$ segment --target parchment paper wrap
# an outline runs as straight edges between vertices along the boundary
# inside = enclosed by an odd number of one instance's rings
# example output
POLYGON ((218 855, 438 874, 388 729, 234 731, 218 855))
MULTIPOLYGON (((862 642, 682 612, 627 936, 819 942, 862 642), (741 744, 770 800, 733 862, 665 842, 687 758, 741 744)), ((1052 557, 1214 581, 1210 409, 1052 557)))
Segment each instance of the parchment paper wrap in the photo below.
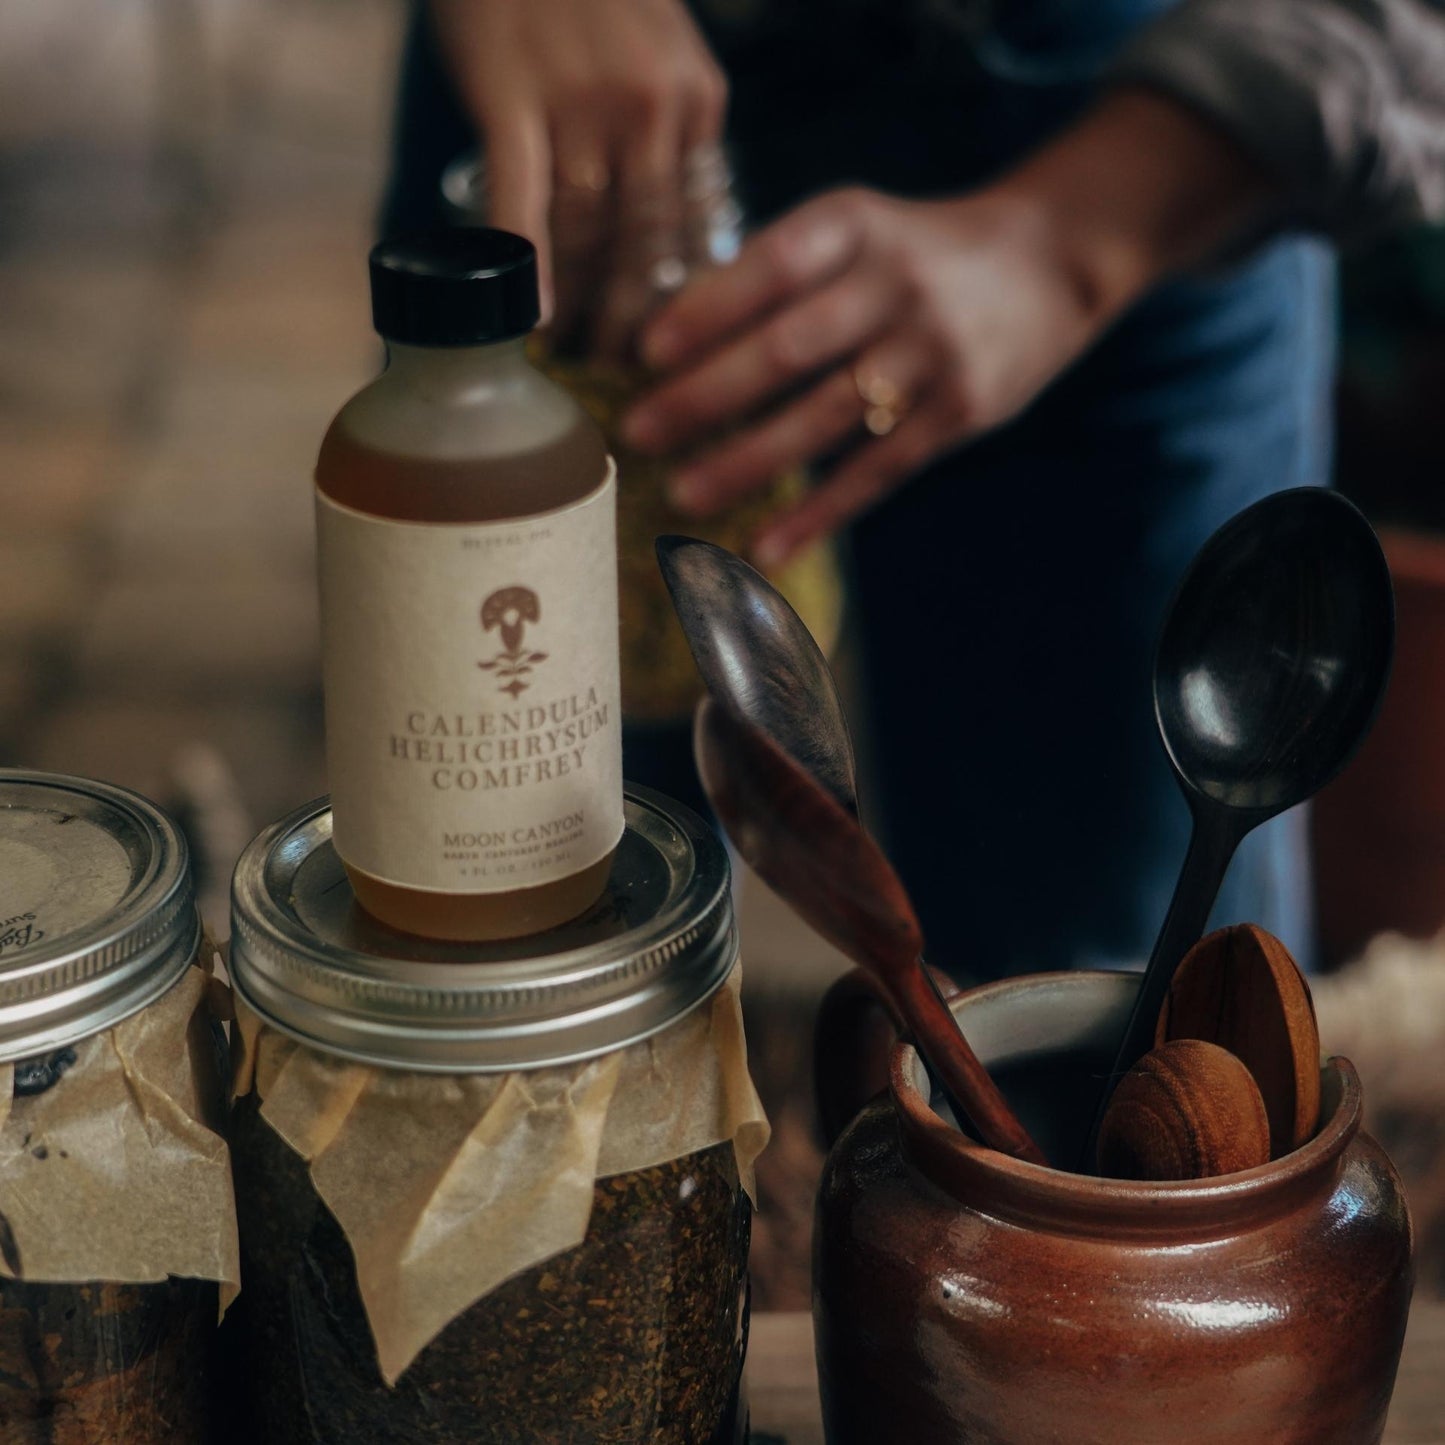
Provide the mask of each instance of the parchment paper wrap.
POLYGON ((258 1090, 263 1119, 310 1164, 311 1182, 349 1240, 383 1378, 391 1385, 442 1327, 505 1280, 583 1242, 597 1179, 647 1168, 731 1140, 743 1186, 753 1194, 753 1163, 768 1140, 769 1127, 748 1072, 736 972, 713 998, 653 1038, 582 1064, 506 1074, 426 1075, 356 1065, 306 1048, 264 1026, 238 1001, 236 1095, 258 1090))
POLYGON ((210 1027, 218 986, 203 967, 193 966, 167 994, 127 1020, 74 1046, 76 1060, 53 1087, 37 1095, 15 1097, 13 1065, 0 1066, 0 1274, 32 1282, 158 1283, 170 1275, 220 1282, 223 1309, 239 1289, 239 1256, 229 1155, 225 1140, 210 1125, 222 1100, 210 1027))

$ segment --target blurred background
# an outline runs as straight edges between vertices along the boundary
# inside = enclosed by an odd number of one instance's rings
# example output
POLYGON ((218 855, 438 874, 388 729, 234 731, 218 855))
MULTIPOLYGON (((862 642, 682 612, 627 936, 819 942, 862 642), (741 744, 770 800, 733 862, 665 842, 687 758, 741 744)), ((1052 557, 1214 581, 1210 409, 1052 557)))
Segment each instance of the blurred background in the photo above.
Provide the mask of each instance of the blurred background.
MULTIPOLYGON (((381 348, 370 328, 366 266, 386 156, 392 89, 406 6, 393 0, 23 0, 0 9, 0 761, 98 776, 137 788, 178 813, 194 841, 208 921, 226 932, 226 883, 236 854, 257 828, 324 789, 309 480, 321 433, 341 402, 378 368, 381 348)), ((1445 941, 1445 764, 1445 334, 1445 237, 1421 231, 1351 262, 1345 285, 1339 482, 1382 526, 1400 592, 1399 664, 1382 722, 1366 751, 1316 808, 1317 890, 1328 972, 1315 983, 1324 1042, 1360 1066, 1375 1128, 1406 1175, 1421 1237, 1421 1288, 1445 1295, 1445 941)), ((844 965, 750 879, 742 896, 750 1035, 757 1073, 778 1133, 763 1166, 754 1287, 759 1308, 806 1308, 812 1194, 820 1159, 810 1108, 809 1024, 819 994, 844 965)))

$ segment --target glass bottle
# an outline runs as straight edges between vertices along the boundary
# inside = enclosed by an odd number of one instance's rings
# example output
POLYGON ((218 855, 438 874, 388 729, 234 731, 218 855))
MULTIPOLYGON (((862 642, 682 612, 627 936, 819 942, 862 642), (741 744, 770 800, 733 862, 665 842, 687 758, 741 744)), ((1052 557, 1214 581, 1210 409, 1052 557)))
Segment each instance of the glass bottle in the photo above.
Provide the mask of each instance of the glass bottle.
POLYGON ((395 929, 436 938, 470 940, 519 936, 553 927, 585 911, 602 892, 622 829, 614 473, 600 430, 570 396, 529 364, 525 342, 539 316, 535 253, 529 242, 501 231, 463 227, 382 243, 371 254, 373 318, 388 347, 387 369, 343 407, 323 440, 316 475, 327 747, 337 846, 362 907, 395 929))

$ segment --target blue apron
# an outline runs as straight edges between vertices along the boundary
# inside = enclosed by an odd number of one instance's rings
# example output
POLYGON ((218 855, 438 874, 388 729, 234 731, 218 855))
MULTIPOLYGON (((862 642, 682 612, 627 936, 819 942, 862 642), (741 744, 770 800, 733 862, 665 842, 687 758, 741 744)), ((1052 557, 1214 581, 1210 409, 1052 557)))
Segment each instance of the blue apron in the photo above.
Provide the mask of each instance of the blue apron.
MULTIPOLYGON (((1153 728, 1149 667, 1168 596, 1197 547, 1230 515, 1272 489, 1328 482, 1335 279, 1329 252, 1314 241, 1286 237, 1240 264, 1160 287, 1011 425, 938 461, 851 529, 851 586, 863 671, 869 790, 864 809, 884 837, 921 914, 931 961, 968 980, 1050 968, 1138 963, 1149 953, 1187 844, 1189 819, 1153 728)), ((732 23, 739 0, 706 0, 699 16, 733 83, 730 135, 748 212, 762 220, 829 186, 859 183, 910 196, 954 193, 985 182, 1079 113, 1109 57, 1165 0, 1020 0, 979 7, 942 0, 756 5, 757 17, 732 23)), ((1215 921, 1258 921, 1308 960, 1314 940, 1304 814, 1298 810, 1247 839, 1228 876, 1215 921)), ((404 77, 387 225, 431 219, 441 167, 471 141, 417 29, 404 77)), ((632 748, 627 770, 666 782, 667 761, 632 748)))

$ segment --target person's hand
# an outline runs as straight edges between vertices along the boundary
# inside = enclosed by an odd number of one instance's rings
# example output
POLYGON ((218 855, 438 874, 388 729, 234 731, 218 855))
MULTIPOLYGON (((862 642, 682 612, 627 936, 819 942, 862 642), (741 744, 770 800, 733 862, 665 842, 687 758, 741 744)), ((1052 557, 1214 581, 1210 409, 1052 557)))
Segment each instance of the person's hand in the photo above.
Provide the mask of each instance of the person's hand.
POLYGON ((968 198, 909 202, 862 190, 836 192, 807 203, 753 238, 734 265, 699 279, 654 318, 643 333, 643 358, 670 376, 626 419, 625 436, 642 451, 693 454, 673 476, 673 499, 682 510, 707 515, 766 485, 786 468, 842 454, 833 471, 793 511, 769 524, 753 545, 757 561, 772 566, 805 544, 836 530, 940 454, 1016 415, 1099 335, 1125 305, 1167 270, 1204 254, 1250 214, 1265 190, 1259 176, 1229 141, 1170 101, 1143 94, 1118 95, 1091 118, 1003 181, 968 198))
POLYGON ((733 266, 711 273, 683 293, 644 332, 643 357, 655 367, 680 371, 631 412, 624 431, 629 442, 649 452, 683 452, 771 407, 765 416, 704 450, 673 474, 672 498, 682 510, 707 515, 772 482, 785 469, 847 450, 829 477, 792 514, 757 540, 757 560, 769 565, 852 518, 934 457, 1018 412, 1095 334, 1097 315, 1046 226, 1025 209, 987 195, 953 202, 908 202, 859 189, 820 196, 754 238, 733 266))
POLYGON ((431 0, 435 29, 464 106, 477 125, 487 156, 490 223, 526 236, 539 248, 545 307, 550 313, 554 274, 562 271, 570 283, 560 301, 564 310, 579 304, 578 291, 604 292, 599 340, 606 349, 619 350, 639 318, 640 297, 625 294, 610 274, 613 254, 664 260, 675 255, 682 208, 682 185, 690 153, 719 141, 726 104, 726 81, 680 0, 431 0))

